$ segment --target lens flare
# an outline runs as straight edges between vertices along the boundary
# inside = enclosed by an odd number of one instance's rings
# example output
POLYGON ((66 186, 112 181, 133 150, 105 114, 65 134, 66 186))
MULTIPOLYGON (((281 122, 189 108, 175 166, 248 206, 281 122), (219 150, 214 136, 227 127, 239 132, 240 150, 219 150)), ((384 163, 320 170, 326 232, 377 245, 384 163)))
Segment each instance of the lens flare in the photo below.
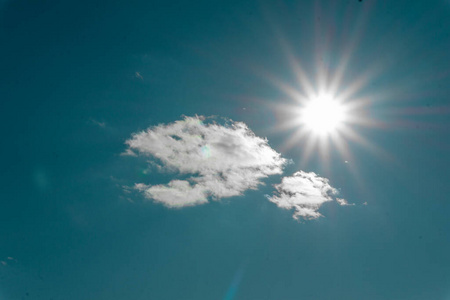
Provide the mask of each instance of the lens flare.
POLYGON ((211 155, 211 151, 209 146, 208 145, 204 145, 201 149, 201 152, 204 158, 209 158, 211 155))

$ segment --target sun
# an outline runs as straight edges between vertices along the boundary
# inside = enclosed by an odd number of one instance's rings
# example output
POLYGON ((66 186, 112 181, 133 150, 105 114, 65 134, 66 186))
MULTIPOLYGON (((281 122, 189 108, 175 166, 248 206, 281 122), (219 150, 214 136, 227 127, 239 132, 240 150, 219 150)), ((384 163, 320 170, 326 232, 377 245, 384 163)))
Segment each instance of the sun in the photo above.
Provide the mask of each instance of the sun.
POLYGON ((345 106, 344 104, 332 95, 327 93, 323 93, 306 100, 300 111, 300 116, 299 116, 301 124, 306 127, 306 129, 312 133, 320 136, 324 136, 332 134, 340 129, 345 122, 347 118, 345 106))
MULTIPOLYGON (((370 150, 375 152, 380 150, 357 131, 363 126, 371 126, 371 119, 367 112, 367 100, 363 97, 355 97, 353 93, 344 88, 340 90, 324 85, 314 89, 314 84, 301 84, 302 91, 285 85, 283 90, 290 96, 287 102, 273 106, 279 118, 279 123, 276 128, 276 132, 287 130, 291 132, 289 136, 283 143, 281 147, 284 152, 293 149, 300 149, 301 162, 305 167, 308 162, 316 156, 320 157, 321 164, 328 166, 331 158, 336 151, 341 155, 343 161, 353 161, 350 145, 355 142, 365 146, 370 150)), ((351 83, 349 89, 353 88, 351 83)))
MULTIPOLYGON (((359 43, 364 31, 363 26, 358 26, 350 31, 342 32, 342 40, 331 33, 328 26, 322 27, 323 21, 318 21, 314 27, 312 43, 299 43, 297 34, 293 42, 289 40, 290 35, 279 32, 277 38, 279 48, 286 61, 288 76, 283 72, 278 76, 258 66, 257 70, 261 70, 263 77, 281 93, 274 98, 251 98, 259 104, 267 106, 276 123, 268 123, 267 133, 278 135, 282 141, 279 147, 280 152, 300 157, 299 163, 302 168, 319 167, 331 172, 331 166, 340 162, 346 164, 346 168, 353 172, 357 180, 361 178, 356 169, 357 164, 353 149, 362 147, 378 157, 391 160, 390 154, 370 140, 368 133, 372 130, 379 128, 387 129, 389 124, 383 120, 383 101, 394 99, 403 93, 392 86, 375 89, 385 69, 389 67, 383 60, 376 60, 359 65, 360 56, 353 56, 360 52, 359 43), (302 62, 298 55, 304 56, 307 60, 302 62)), ((357 24, 365 24, 364 18, 369 15, 358 16, 357 24)), ((322 13, 319 6, 317 13, 322 13)), ((321 20, 318 14, 315 19, 321 20)))

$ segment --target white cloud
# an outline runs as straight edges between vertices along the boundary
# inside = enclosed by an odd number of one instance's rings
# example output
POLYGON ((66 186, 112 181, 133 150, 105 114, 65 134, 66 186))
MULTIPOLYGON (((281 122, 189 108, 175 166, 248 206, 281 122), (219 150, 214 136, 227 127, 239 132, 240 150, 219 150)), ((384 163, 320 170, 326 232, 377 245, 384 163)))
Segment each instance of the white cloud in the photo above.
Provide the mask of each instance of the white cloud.
MULTIPOLYGON (((336 189, 329 185, 328 179, 320 177, 313 172, 309 173, 300 170, 291 176, 283 178, 280 184, 275 185, 277 192, 275 196, 267 196, 269 200, 281 208, 295 210, 293 218, 316 219, 322 215, 317 211, 323 203, 333 200, 333 196, 339 194, 336 189)), ((345 201, 344 199, 340 199, 341 201, 345 201)))
POLYGON ((182 120, 173 123, 159 125, 133 135, 126 143, 129 147, 125 153, 129 154, 134 153, 157 158, 164 168, 177 171, 182 175, 190 177, 183 180, 172 180, 166 185, 156 185, 152 186, 141 183, 136 185, 136 188, 144 193, 146 197, 161 203, 169 207, 180 207, 197 205, 207 203, 209 198, 216 199, 241 195, 245 190, 257 188, 263 178, 276 174, 281 174, 283 166, 287 161, 269 146, 267 140, 256 136, 244 123, 228 120, 222 125, 203 117, 186 117, 182 120))
POLYGON ((344 199, 340 198, 336 198, 336 201, 340 204, 338 205, 345 206, 351 206, 355 205, 354 203, 350 204, 344 199))

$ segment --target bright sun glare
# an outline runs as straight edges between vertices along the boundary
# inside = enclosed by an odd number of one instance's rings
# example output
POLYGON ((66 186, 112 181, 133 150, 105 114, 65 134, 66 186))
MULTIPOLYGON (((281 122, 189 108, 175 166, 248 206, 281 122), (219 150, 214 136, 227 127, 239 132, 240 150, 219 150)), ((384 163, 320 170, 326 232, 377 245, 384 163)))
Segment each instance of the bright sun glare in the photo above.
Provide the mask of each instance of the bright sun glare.
POLYGON ((322 94, 308 100, 304 107, 301 110, 300 114, 301 121, 308 130, 315 134, 322 135, 330 134, 339 129, 340 125, 346 120, 346 116, 344 106, 336 99, 332 95, 326 94, 322 94))
POLYGON ((343 45, 337 45, 328 33, 329 28, 321 28, 322 22, 318 22, 314 34, 317 38, 315 44, 310 48, 313 60, 304 65, 296 56, 296 52, 307 51, 296 49, 285 37, 280 37, 280 48, 285 56, 294 76, 287 82, 272 74, 268 74, 268 80, 278 88, 287 98, 283 101, 274 101, 269 104, 275 110, 278 123, 273 130, 277 132, 284 131, 291 133, 281 146, 284 151, 295 149, 301 156, 301 163, 305 164, 316 155, 320 158, 319 163, 328 167, 335 152, 340 154, 345 162, 354 160, 350 145, 355 142, 363 146, 374 153, 386 155, 382 150, 358 132, 361 127, 385 126, 372 117, 369 110, 371 105, 377 99, 381 100, 388 99, 391 95, 380 93, 367 94, 368 83, 378 78, 384 67, 377 64, 369 65, 363 70, 350 70, 352 65, 354 52, 358 49, 362 31, 354 30, 343 45))

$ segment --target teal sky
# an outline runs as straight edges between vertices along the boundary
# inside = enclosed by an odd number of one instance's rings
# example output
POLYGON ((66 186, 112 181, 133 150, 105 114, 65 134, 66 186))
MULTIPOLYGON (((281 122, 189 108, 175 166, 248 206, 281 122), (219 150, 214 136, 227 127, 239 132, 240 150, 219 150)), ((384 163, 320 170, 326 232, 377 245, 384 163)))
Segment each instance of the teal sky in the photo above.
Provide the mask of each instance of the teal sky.
POLYGON ((330 1, 52 1, 4 0, 0 2, 0 112, 1 116, 0 253, 0 299, 193 300, 324 300, 329 299, 402 300, 450 300, 450 53, 450 1, 421 1, 342 0, 330 1), (347 128, 323 138, 328 144, 314 142, 314 132, 300 137, 303 127, 298 111, 310 94, 306 81, 314 92, 329 92, 332 82, 338 82, 332 93, 350 108, 347 128), (350 205, 339 205, 342 198, 350 205))

